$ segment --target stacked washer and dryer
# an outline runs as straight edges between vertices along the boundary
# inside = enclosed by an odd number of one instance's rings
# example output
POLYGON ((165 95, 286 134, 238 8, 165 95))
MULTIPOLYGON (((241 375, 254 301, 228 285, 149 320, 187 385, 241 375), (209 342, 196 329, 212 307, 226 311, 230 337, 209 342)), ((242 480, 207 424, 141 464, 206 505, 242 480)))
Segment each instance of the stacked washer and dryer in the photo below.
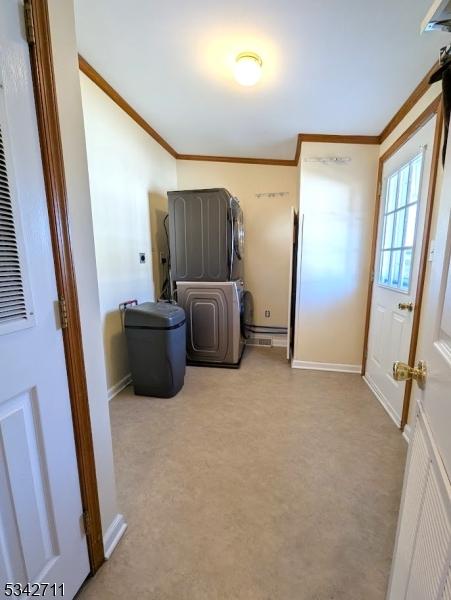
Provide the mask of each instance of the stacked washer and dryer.
POLYGON ((168 192, 171 279, 178 304, 184 308, 187 321, 187 363, 235 367, 239 365, 244 348, 243 325, 242 320, 245 299, 249 295, 244 291, 243 272, 244 232, 242 211, 238 201, 224 188, 168 192))

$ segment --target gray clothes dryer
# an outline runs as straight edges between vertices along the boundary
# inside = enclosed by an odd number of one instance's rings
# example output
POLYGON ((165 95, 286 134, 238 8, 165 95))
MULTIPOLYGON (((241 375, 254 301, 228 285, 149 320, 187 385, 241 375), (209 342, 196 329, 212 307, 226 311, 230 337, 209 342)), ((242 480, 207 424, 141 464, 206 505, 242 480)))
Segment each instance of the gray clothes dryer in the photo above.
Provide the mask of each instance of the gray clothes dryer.
POLYGON ((234 366, 239 364, 244 347, 244 341, 241 330, 241 311, 244 292, 243 282, 177 282, 177 296, 178 304, 185 310, 187 329, 187 357, 189 362, 218 364, 234 366))
POLYGON ((243 278, 244 228, 242 211, 238 201, 224 188, 176 191, 168 192, 169 229, 171 261, 171 278, 173 282, 186 281, 233 281, 243 278))

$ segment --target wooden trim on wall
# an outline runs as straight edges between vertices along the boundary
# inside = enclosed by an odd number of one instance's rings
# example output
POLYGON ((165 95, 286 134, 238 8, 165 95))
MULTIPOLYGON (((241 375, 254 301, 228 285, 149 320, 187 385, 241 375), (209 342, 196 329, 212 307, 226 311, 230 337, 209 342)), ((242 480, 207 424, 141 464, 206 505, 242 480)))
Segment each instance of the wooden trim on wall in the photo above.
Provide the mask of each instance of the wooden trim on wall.
POLYGON ((132 119, 171 155, 177 159, 177 153, 173 147, 154 129, 150 125, 103 77, 79 54, 79 65, 80 71, 86 75, 92 81, 132 119))
POLYGON ((297 166, 296 160, 284 159, 249 158, 245 157, 232 157, 205 155, 177 154, 176 156, 177 160, 198 161, 217 162, 236 163, 260 165, 284 166, 288 166, 292 167, 297 166))
POLYGON ((298 134, 294 160, 296 167, 299 163, 301 153, 302 145, 302 134, 298 134))
MULTIPOLYGON (((362 364, 362 376, 365 375, 368 350, 369 331, 372 303, 372 294, 375 275, 375 269, 382 185, 383 164, 392 156, 431 118, 436 114, 437 118, 432 154, 431 170, 426 209, 426 218, 421 250, 418 281, 409 356, 409 364, 414 364, 420 319, 422 299, 427 263, 427 257, 432 215, 436 185, 440 151, 441 131, 443 124, 443 118, 441 96, 438 96, 419 116, 379 159, 375 208, 373 224, 371 255, 364 338, 364 346, 362 364)), ((410 401, 411 387, 411 381, 410 385, 406 385, 401 423, 402 431, 407 421, 410 401)))
POLYGON ((382 131, 380 135, 380 144, 389 136, 405 117, 429 88, 429 80, 431 76, 437 68, 439 63, 437 61, 426 74, 407 99, 382 131))
MULTIPOLYGON (((439 164, 441 157, 442 127, 443 129, 443 112, 441 101, 436 109, 437 115, 432 153, 432 161, 425 218, 420 259, 420 266, 413 318, 411 342, 409 350, 409 356, 408 365, 414 365, 416 358, 416 354, 421 315, 424 288, 426 275, 432 219, 437 182, 437 176, 439 164)), ((401 430, 403 430, 408 421, 412 386, 412 380, 408 380, 406 383, 401 423, 401 430)))
POLYGON ((29 44, 37 117, 52 244, 57 286, 59 297, 65 300, 68 317, 68 327, 62 330, 63 337, 79 476, 83 508, 88 517, 87 543, 91 569, 94 574, 104 561, 104 553, 93 445, 83 352, 80 319, 75 274, 70 239, 66 185, 54 74, 47 0, 25 0, 27 8, 31 12, 34 28, 34 39, 29 44))
POLYGON ((434 64, 379 135, 344 135, 301 133, 297 134, 297 141, 294 159, 281 159, 242 157, 183 154, 179 153, 113 88, 83 57, 79 55, 79 69, 123 110, 173 157, 179 160, 218 162, 282 166, 298 166, 300 158, 302 142, 341 143, 379 145, 385 140, 415 105, 429 87, 429 80, 432 73, 436 70, 438 63, 434 64))
POLYGON ((312 142, 335 143, 353 144, 376 145, 380 145, 380 136, 378 135, 373 136, 367 135, 341 135, 319 134, 311 134, 301 133, 299 136, 302 142, 312 142))
POLYGON ((83 57, 78 55, 80 71, 84 74, 94 83, 114 102, 127 114, 173 157, 178 160, 233 163, 263 165, 295 167, 299 164, 302 142, 346 143, 353 144, 380 144, 380 136, 358 135, 339 135, 298 133, 294 159, 280 159, 245 157, 184 154, 179 153, 159 134, 150 125, 83 57))
POLYGON ((220 162, 282 166, 297 166, 299 162, 303 142, 332 143, 378 145, 380 141, 379 136, 341 135, 317 134, 311 134, 299 133, 297 136, 297 141, 294 159, 278 159, 258 158, 236 157, 231 157, 204 155, 176 154, 176 159, 181 160, 220 162))

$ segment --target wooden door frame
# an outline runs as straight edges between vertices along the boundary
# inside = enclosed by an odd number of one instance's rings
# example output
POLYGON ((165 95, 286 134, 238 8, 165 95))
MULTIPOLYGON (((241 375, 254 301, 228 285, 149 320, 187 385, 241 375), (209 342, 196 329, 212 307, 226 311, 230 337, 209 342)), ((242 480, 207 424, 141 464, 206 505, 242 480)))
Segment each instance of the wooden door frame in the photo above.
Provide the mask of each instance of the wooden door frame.
POLYGON ((25 0, 26 24, 29 48, 44 178, 51 235, 57 287, 60 302, 64 300, 67 312, 67 327, 62 329, 79 477, 91 572, 93 575, 105 560, 90 416, 76 281, 71 245, 64 164, 53 65, 48 8, 48 0, 25 0))
MULTIPOLYGON (((441 93, 417 118, 389 148, 379 157, 375 208, 373 224, 370 271, 368 290, 363 354, 361 375, 365 376, 368 351, 368 344, 374 280, 377 244, 379 229, 380 208, 382 189, 382 176, 384 163, 400 149, 423 126, 435 115, 437 117, 432 151, 431 170, 429 183, 424 227, 421 248, 417 288, 415 297, 412 330, 408 361, 410 365, 414 364, 416 353, 423 295, 427 264, 429 244, 433 211, 441 144, 443 121, 441 93)), ((408 419, 412 386, 412 380, 406 382, 400 428, 403 431, 408 419)))

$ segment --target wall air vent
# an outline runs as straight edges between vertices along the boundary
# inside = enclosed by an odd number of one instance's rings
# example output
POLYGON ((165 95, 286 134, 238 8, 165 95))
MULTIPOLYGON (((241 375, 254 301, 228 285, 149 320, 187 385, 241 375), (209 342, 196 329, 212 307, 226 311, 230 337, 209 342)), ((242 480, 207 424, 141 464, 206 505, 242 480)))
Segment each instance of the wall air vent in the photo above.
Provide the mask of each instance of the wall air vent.
POLYGON ((451 32, 451 0, 435 0, 427 14, 421 25, 421 31, 431 31, 438 30, 451 32))
POLYGON ((23 258, 23 242, 19 222, 19 216, 15 201, 15 189, 12 178, 12 167, 7 153, 10 149, 6 132, 6 114, 4 109, 3 98, 0 98, 0 335, 8 333, 31 326, 33 321, 30 311, 30 303, 23 258))
POLYGON ((273 346, 273 342, 271 338, 265 338, 251 337, 246 340, 246 345, 251 346, 260 346, 271 347, 273 346))

